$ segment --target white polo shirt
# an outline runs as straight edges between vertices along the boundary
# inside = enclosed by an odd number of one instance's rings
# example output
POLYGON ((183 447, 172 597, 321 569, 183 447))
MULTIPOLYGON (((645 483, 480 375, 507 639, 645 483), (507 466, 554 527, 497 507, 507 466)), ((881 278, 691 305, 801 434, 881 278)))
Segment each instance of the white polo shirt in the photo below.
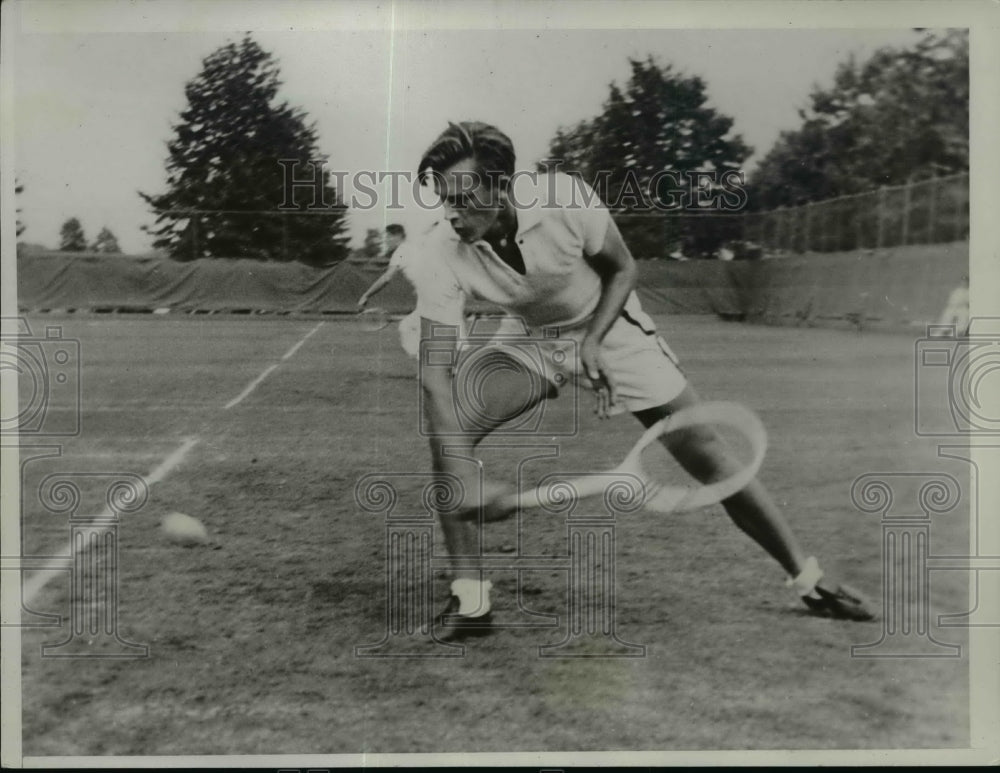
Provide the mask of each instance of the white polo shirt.
POLYGON ((413 261, 409 252, 410 244, 405 243, 398 245, 392 253, 387 267, 400 270, 408 280, 413 281, 412 274, 414 270, 413 261))
MULTIPOLYGON (((462 242, 446 220, 438 221, 414 249, 420 253, 419 270, 411 273, 418 296, 417 311, 421 317, 447 324, 461 324, 467 298, 489 301, 522 318, 531 326, 576 326, 585 320, 596 310, 602 291, 601 277, 588 265, 584 256, 596 254, 602 248, 610 221, 610 214, 590 187, 577 178, 559 173, 551 174, 520 172, 513 179, 511 200, 517 211, 516 241, 523 257, 526 272, 522 275, 501 259, 484 239, 470 245, 462 242)), ((633 294, 628 305, 638 307, 638 301, 633 294)))

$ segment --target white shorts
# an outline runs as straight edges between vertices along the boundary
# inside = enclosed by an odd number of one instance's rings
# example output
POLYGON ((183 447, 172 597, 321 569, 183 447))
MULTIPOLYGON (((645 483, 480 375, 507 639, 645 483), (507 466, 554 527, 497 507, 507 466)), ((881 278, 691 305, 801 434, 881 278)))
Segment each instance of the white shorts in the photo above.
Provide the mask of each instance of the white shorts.
POLYGON ((415 310, 401 320, 398 327, 401 346, 408 355, 413 358, 417 358, 419 354, 421 327, 421 317, 415 310))
MULTIPOLYGON (((601 355, 604 366, 616 390, 617 400, 610 413, 636 412, 666 404, 677 398, 687 385, 686 378, 679 366, 676 355, 656 332, 654 323, 648 315, 640 311, 627 312, 623 311, 602 342, 601 355)), ((579 345, 587 331, 587 323, 571 328, 540 328, 528 330, 518 317, 507 317, 500 320, 499 327, 491 336, 490 345, 501 347, 542 372, 546 379, 558 388, 563 387, 571 380, 588 388, 592 387, 590 380, 582 373, 578 353, 579 345)))
MULTIPOLYGON (((401 346, 408 355, 412 358, 418 358, 419 354, 421 338, 421 315, 415 310, 399 321, 398 329, 401 346)), ((469 324, 466 320, 461 329, 461 335, 466 336, 469 324)))

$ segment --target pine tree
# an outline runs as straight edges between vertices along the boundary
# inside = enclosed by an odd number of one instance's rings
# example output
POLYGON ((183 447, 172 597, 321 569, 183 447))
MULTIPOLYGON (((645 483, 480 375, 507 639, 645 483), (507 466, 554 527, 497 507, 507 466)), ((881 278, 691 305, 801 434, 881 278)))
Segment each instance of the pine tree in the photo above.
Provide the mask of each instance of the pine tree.
POLYGON ((103 227, 96 238, 90 249, 94 252, 109 254, 121 254, 121 250, 116 237, 107 227, 103 227))
POLYGON ((203 257, 246 257, 265 260, 299 260, 313 264, 330 264, 347 254, 345 211, 339 204, 328 171, 321 167, 328 158, 318 152, 316 128, 307 124, 305 112, 278 101, 279 73, 275 59, 247 35, 240 43, 229 43, 205 58, 201 73, 185 86, 188 106, 180 115, 175 137, 168 143, 167 192, 159 195, 140 194, 156 214, 156 226, 145 229, 155 236, 153 246, 182 261, 203 257), (289 189, 288 178, 309 179, 322 169, 321 195, 313 189, 289 189))
POLYGON ((65 221, 60 230, 60 251, 71 252, 85 252, 87 249, 87 242, 83 229, 79 220, 74 217, 65 221))

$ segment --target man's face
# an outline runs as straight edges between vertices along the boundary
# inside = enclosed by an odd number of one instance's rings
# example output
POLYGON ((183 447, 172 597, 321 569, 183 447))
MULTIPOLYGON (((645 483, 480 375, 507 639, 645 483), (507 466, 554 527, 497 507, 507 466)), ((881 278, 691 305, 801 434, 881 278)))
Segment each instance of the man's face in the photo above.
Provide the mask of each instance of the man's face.
POLYGON ((476 242, 495 226, 503 208, 504 195, 500 191, 500 186, 491 184, 491 180, 480 172, 474 160, 468 159, 459 162, 434 176, 445 210, 445 217, 462 240, 467 243, 476 242))
POLYGON ((387 253, 393 252, 404 240, 404 236, 398 233, 387 232, 386 237, 386 249, 387 253))

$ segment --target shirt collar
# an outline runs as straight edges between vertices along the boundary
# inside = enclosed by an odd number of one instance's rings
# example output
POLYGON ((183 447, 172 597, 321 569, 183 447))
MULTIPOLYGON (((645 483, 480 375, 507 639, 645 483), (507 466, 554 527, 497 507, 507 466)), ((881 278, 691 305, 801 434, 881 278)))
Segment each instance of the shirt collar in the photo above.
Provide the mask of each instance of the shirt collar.
MULTIPOLYGON (((518 226, 514 239, 519 239, 521 235, 535 226, 542 220, 544 212, 543 206, 546 202, 546 186, 544 173, 527 171, 517 173, 513 180, 513 201, 518 205, 516 209, 518 226)), ((460 244, 465 244, 452 229, 448 228, 450 238, 460 244)), ((476 244, 488 244, 484 240, 480 240, 476 244)), ((439 223, 447 223, 443 220, 439 223)))
POLYGON ((545 202, 544 197, 544 173, 525 171, 517 173, 513 180, 512 188, 513 200, 516 206, 518 226, 515 239, 520 237, 525 231, 529 230, 541 221, 543 213, 542 206, 545 202))

